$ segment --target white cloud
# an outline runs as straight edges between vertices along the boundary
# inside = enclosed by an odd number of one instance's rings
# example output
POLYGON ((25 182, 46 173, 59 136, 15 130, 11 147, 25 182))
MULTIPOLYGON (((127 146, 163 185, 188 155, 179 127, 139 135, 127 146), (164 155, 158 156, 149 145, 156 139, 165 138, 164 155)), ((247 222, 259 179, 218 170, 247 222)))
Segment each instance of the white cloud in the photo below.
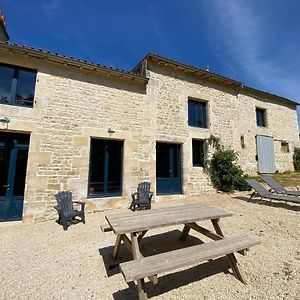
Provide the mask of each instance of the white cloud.
POLYGON ((42 3, 42 5, 43 9, 47 17, 50 19, 56 16, 59 10, 62 3, 62 0, 47 0, 42 3))
POLYGON ((276 32, 269 21, 277 16, 272 16, 272 7, 262 7, 262 4, 256 1, 220 0, 206 2, 205 9, 210 11, 213 17, 210 21, 210 29, 214 30, 213 39, 215 48, 224 53, 226 57, 232 61, 246 73, 246 77, 252 82, 256 83, 258 88, 262 88, 267 91, 293 100, 300 101, 300 73, 298 72, 300 65, 292 56, 293 51, 298 55, 297 46, 294 41, 281 41, 277 39, 276 32), (280 45, 283 49, 281 52, 280 45), (272 47, 276 47, 276 51, 272 47))

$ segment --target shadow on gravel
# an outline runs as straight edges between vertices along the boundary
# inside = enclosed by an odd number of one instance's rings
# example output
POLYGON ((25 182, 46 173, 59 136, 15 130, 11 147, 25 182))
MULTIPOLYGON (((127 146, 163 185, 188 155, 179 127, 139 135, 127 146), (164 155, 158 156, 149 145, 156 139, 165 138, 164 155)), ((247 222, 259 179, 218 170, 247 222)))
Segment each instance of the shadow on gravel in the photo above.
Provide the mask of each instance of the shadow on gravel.
MULTIPOLYGON (((154 235, 147 237, 147 233, 140 242, 140 249, 141 253, 145 256, 149 256, 165 252, 187 247, 203 243, 204 242, 197 238, 189 235, 185 242, 178 240, 181 235, 181 230, 174 230, 168 232, 154 235)), ((100 255, 103 261, 107 272, 107 276, 110 277, 120 272, 119 268, 119 264, 133 259, 131 252, 128 250, 122 242, 119 253, 118 259, 114 260, 112 258, 113 245, 99 249, 100 255)))
POLYGON ((241 196, 233 196, 232 198, 244 201, 249 203, 250 204, 256 204, 263 205, 271 207, 278 207, 293 211, 300 211, 300 205, 289 202, 290 203, 286 203, 279 201, 279 202, 276 200, 272 200, 272 203, 270 200, 266 199, 261 199, 253 198, 249 201, 248 202, 249 198, 241 196))
MULTIPOLYGON (((167 292, 175 289, 203 279, 212 276, 221 272, 228 274, 229 272, 227 262, 225 257, 216 259, 188 269, 174 273, 158 277, 158 284, 154 285, 150 282, 145 283, 145 290, 149 298, 160 295, 167 292)), ((126 290, 121 290, 113 294, 114 300, 129 300, 138 298, 138 294, 136 286, 131 282, 126 290)))
MULTIPOLYGON (((76 225, 77 224, 82 223, 82 221, 78 219, 76 217, 72 219, 67 222, 68 223, 68 227, 72 225, 76 225)), ((56 223, 61 226, 62 230, 63 228, 63 227, 61 223, 60 223, 58 219, 54 221, 56 222, 56 223)))
MULTIPOLYGON (((185 270, 162 276, 158 275, 158 284, 154 285, 150 282, 146 282, 145 289, 149 298, 155 296, 159 295, 177 288, 213 275, 222 272, 229 273, 227 262, 225 258, 219 258, 185 270)), ((141 253, 145 256, 149 256, 161 253, 191 246, 204 243, 203 241, 191 235, 184 242, 179 240, 181 234, 181 230, 174 230, 169 232, 155 235, 143 238, 140 243, 140 247, 141 253)), ((130 252, 122 242, 120 249, 118 260, 113 260, 112 257, 113 245, 99 249, 100 256, 104 263, 107 272, 107 276, 110 277, 120 272, 119 265, 122 262, 128 261, 133 259, 130 252)), ((128 284, 128 289, 118 291, 112 295, 117 300, 137 299, 138 295, 136 285, 132 282, 128 284)), ((107 280, 113 280, 112 278, 107 280)))

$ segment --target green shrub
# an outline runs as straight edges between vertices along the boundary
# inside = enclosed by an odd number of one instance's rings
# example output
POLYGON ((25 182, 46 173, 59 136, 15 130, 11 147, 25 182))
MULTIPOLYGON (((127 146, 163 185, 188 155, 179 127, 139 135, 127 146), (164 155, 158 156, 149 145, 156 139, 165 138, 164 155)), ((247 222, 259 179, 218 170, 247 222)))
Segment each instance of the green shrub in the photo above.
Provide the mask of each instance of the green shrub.
POLYGON ((300 148, 295 148, 294 150, 293 159, 295 171, 299 172, 300 170, 300 148))
POLYGON ((219 149, 214 153, 210 162, 210 168, 211 178, 214 185, 217 189, 226 192, 231 192, 234 190, 238 190, 240 191, 245 190, 249 190, 249 186, 245 180, 245 176, 241 168, 236 165, 235 162, 237 158, 237 153, 232 150, 227 150, 219 149))
POLYGON ((251 190, 251 186, 247 183, 245 179, 249 178, 249 176, 245 174, 242 174, 237 180, 235 184, 235 189, 239 191, 249 191, 251 190))

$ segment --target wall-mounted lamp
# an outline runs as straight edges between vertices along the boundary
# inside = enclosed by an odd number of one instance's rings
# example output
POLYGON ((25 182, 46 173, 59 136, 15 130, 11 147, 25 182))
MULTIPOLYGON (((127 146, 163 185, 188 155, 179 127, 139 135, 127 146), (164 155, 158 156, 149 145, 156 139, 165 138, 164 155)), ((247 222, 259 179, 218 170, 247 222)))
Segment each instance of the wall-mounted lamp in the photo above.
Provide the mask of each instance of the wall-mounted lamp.
POLYGON ((110 134, 116 133, 115 132, 115 130, 111 128, 108 128, 107 132, 110 134))
POLYGON ((4 117, 0 117, 0 122, 3 123, 9 123, 10 122, 10 118, 6 116, 2 116, 4 117))
POLYGON ((111 137, 114 132, 115 134, 115 130, 110 127, 110 129, 109 127, 107 131, 110 136, 111 137))

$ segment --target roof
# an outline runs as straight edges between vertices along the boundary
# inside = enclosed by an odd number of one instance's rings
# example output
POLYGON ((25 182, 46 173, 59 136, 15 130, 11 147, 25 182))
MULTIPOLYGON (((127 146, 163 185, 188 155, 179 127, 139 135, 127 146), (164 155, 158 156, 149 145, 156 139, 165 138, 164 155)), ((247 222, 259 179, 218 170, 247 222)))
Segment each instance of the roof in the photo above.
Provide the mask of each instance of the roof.
MULTIPOLYGON (((85 69, 93 71, 99 71, 108 74, 112 74, 122 78, 131 79, 142 83, 147 84, 148 80, 145 76, 137 74, 137 70, 143 62, 150 60, 162 63, 165 65, 173 66, 179 69, 199 74, 207 78, 212 79, 224 84, 229 84, 245 91, 245 93, 253 93, 261 96, 270 97, 289 102, 299 106, 298 102, 289 99, 250 87, 246 86, 241 82, 235 80, 204 69, 170 59, 151 52, 146 55, 139 63, 139 64, 130 71, 127 71, 79 59, 63 55, 38 48, 30 47, 8 42, 0 42, 0 48, 4 48, 10 51, 15 52, 13 51, 24 53, 29 56, 44 59, 47 61, 59 63, 66 65, 78 67, 81 69, 85 69)), ((1 27, 2 25, 0 21, 1 27)))
POLYGON ((187 71, 197 74, 201 75, 205 78, 208 78, 219 81, 220 83, 227 84, 238 87, 240 89, 240 93, 243 89, 245 93, 249 93, 256 94, 261 96, 275 98, 279 100, 286 101, 294 104, 299 105, 296 101, 260 90, 244 85, 242 82, 226 77, 220 75, 216 73, 187 64, 179 62, 175 60, 168 58, 162 56, 154 53, 148 53, 137 66, 133 68, 131 72, 136 72, 142 63, 148 60, 163 64, 166 66, 172 66, 180 70, 187 71))
POLYGON ((21 45, 8 42, 0 42, 0 47, 8 50, 12 52, 20 52, 32 57, 43 59, 47 61, 59 63, 66 65, 78 67, 81 69, 85 69, 93 71, 99 71, 110 74, 115 75, 119 77, 124 78, 135 80, 146 84, 148 81, 148 79, 142 76, 137 75, 130 72, 106 66, 80 59, 67 56, 37 48, 25 46, 26 45, 21 45))

